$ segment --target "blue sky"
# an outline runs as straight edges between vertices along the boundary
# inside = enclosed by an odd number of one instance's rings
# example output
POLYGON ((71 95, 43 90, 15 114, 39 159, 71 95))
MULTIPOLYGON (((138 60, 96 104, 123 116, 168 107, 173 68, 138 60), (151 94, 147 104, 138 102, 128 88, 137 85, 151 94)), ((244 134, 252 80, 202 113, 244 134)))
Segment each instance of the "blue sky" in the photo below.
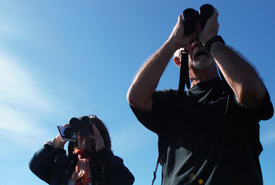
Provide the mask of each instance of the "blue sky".
MULTIPOLYGON (((243 54, 256 68, 268 88, 273 103, 275 99, 274 76, 274 53, 275 45, 274 32, 275 2, 270 0, 257 1, 253 0, 208 1, 152 0, 127 1, 123 0, 112 1, 102 0, 61 0, 57 1, 49 0, 0 0, 0 137, 1 150, 0 155, 0 183, 14 185, 18 184, 25 185, 33 184, 40 185, 46 184, 28 170, 28 163, 33 154, 42 146, 44 142, 54 137, 58 134, 56 126, 67 123, 71 117, 95 114, 104 121, 110 131, 114 153, 123 158, 125 164, 135 176, 135 185, 151 184, 157 157, 157 136, 144 128, 136 119, 129 107, 126 100, 126 94, 135 74, 145 60, 165 42, 177 21, 178 16, 184 9, 192 7, 198 10, 202 4, 209 3, 216 7, 219 12, 220 34, 228 45, 232 46, 243 54)), ((267 121, 261 122, 260 135, 264 150, 260 157, 265 185, 274 184, 275 120, 273 118, 267 121)), ((173 88, 178 88, 179 70, 171 61, 159 84, 158 89, 173 88)), ((161 168, 159 168, 156 184, 160 184, 160 177, 161 168)))

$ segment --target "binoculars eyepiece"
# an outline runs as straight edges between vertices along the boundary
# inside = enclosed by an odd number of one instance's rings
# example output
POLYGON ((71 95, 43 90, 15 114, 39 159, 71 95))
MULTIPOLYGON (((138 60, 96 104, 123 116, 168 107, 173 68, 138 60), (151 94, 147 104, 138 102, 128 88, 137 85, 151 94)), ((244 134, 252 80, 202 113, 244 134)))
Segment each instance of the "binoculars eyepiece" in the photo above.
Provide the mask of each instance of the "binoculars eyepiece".
POLYGON ((82 119, 74 117, 70 119, 69 126, 70 124, 70 128, 66 128, 64 131, 64 135, 69 138, 73 136, 73 134, 79 131, 80 131, 80 135, 81 135, 85 137, 90 136, 88 135, 92 134, 92 129, 91 127, 93 123, 89 116, 85 116, 81 118, 82 119))
POLYGON ((196 29, 196 20, 198 20, 202 27, 203 29, 208 19, 212 16, 214 12, 214 8, 212 5, 208 4, 205 4, 200 7, 200 12, 197 11, 191 8, 185 9, 183 12, 182 21, 183 19, 184 25, 184 33, 185 35, 189 35, 195 31, 196 29))

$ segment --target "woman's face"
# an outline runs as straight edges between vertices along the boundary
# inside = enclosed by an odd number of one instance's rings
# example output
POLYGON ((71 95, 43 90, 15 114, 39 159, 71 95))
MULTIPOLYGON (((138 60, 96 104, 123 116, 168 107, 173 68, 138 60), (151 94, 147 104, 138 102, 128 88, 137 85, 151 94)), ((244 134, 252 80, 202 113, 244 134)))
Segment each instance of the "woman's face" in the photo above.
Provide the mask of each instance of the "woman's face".
POLYGON ((81 135, 81 129, 80 131, 75 134, 77 134, 78 144, 78 148, 81 149, 86 150, 88 152, 95 152, 101 149, 106 146, 105 145, 104 140, 100 133, 95 124, 94 124, 90 127, 92 127, 91 132, 88 134, 91 134, 87 136, 84 134, 83 136, 83 131, 81 135))
POLYGON ((84 150, 88 152, 95 152, 95 144, 93 140, 90 136, 85 137, 81 135, 78 133, 77 137, 78 141, 78 148, 84 150))

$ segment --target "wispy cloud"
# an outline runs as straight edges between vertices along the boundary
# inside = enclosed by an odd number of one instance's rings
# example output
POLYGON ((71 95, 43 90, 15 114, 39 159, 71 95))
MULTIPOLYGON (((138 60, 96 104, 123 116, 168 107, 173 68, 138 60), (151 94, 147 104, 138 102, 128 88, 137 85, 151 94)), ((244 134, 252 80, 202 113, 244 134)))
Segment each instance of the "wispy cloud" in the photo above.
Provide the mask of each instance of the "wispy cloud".
POLYGON ((1 21, 0 30, 0 38, 4 40, 9 39, 31 39, 33 38, 33 34, 32 30, 33 26, 32 27, 33 20, 31 19, 32 17, 28 14, 25 13, 30 11, 27 6, 21 5, 17 5, 13 3, 10 3, 6 2, 1 6, 0 11, 0 23, 1 21))
POLYGON ((0 95, 0 123, 1 135, 0 137, 4 137, 6 140, 10 137, 10 141, 21 143, 29 143, 36 142, 32 139, 38 135, 43 136, 44 131, 35 126, 40 114, 43 112, 51 111, 54 109, 48 99, 39 88, 38 84, 28 72, 27 70, 17 64, 15 59, 11 57, 5 57, 6 54, 0 53, 0 95), (19 141, 13 139, 15 138, 20 138, 19 141))

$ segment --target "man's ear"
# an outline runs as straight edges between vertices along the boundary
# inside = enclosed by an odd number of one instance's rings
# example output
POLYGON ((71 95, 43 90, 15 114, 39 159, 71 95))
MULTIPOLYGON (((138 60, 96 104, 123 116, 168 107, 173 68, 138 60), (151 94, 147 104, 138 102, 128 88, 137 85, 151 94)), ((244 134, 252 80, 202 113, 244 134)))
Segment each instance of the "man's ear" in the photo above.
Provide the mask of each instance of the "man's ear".
POLYGON ((174 57, 174 62, 179 68, 181 66, 181 62, 179 57, 174 57))

